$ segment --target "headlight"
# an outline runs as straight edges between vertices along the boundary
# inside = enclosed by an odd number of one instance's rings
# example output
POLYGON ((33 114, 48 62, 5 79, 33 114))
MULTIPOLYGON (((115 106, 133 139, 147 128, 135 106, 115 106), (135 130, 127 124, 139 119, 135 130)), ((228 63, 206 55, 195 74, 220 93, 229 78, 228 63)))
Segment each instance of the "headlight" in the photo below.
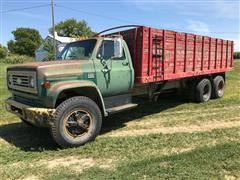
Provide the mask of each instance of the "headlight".
POLYGON ((29 80, 29 86, 32 88, 36 87, 35 86, 34 78, 32 77, 30 77, 29 80))

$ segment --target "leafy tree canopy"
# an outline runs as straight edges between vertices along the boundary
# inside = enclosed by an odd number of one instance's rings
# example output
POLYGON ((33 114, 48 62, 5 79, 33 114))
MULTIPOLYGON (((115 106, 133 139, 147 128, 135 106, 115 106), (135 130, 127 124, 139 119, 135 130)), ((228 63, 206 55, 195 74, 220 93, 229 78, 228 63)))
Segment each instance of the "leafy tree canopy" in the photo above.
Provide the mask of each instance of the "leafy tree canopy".
POLYGON ((43 49, 48 52, 47 56, 44 60, 44 61, 48 61, 53 60, 55 59, 54 54, 54 49, 53 42, 48 40, 47 40, 43 42, 43 49))
MULTIPOLYGON (((72 18, 64 21, 62 21, 55 25, 55 30, 58 34, 59 36, 70 37, 78 38, 81 37, 86 37, 94 35, 94 33, 88 25, 86 21, 85 20, 77 21, 76 19, 72 18)), ((53 33, 51 32, 53 32, 52 28, 50 28, 49 31, 52 35, 53 33)))
POLYGON ((7 54, 7 48, 5 47, 0 44, 0 59, 6 58, 7 54))
POLYGON ((234 59, 240 59, 240 52, 234 52, 234 59))
POLYGON ((14 35, 14 40, 10 40, 8 43, 8 48, 10 52, 22 55, 34 56, 35 55, 35 51, 40 45, 42 41, 42 39, 38 30, 30 28, 17 28, 16 30, 11 33, 14 35))

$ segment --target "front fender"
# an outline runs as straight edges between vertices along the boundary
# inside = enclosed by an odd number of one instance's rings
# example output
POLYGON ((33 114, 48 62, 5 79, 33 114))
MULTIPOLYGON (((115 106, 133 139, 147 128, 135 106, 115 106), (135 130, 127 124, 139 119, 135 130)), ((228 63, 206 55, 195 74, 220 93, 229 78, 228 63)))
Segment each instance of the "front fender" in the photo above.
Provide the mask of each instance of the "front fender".
POLYGON ((48 91, 48 97, 51 97, 48 99, 52 99, 53 100, 53 104, 55 105, 58 97, 60 94, 62 92, 66 90, 71 90, 71 89, 91 87, 95 89, 99 97, 101 102, 102 108, 103 111, 105 116, 107 115, 106 108, 105 110, 105 105, 103 99, 103 98, 99 89, 94 82, 90 81, 82 80, 71 80, 73 81, 69 81, 59 82, 51 86, 51 87, 48 91))

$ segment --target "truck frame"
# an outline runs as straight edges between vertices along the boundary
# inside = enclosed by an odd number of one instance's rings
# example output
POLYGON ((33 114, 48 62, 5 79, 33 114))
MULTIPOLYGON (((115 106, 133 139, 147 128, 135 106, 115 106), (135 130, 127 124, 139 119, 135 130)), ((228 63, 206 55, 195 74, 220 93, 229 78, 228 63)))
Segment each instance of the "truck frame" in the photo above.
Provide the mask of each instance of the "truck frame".
POLYGON ((49 62, 37 62, 12 66, 7 69, 7 84, 12 96, 6 100, 6 109, 20 117, 23 122, 33 125, 50 128, 53 138, 57 144, 63 147, 72 147, 82 145, 94 139, 99 134, 101 127, 103 118, 112 114, 136 107, 136 103, 132 102, 132 97, 142 95, 147 95, 150 101, 156 101, 159 94, 175 90, 179 90, 188 98, 197 102, 206 102, 213 98, 220 98, 224 95, 225 79, 225 72, 232 70, 233 66, 233 41, 226 40, 191 34, 172 31, 142 26, 128 25, 113 28, 103 31, 104 35, 99 34, 94 37, 68 44, 59 55, 57 60, 49 62), (109 30, 115 30, 120 28, 128 28, 127 30, 117 31, 106 35, 109 30))

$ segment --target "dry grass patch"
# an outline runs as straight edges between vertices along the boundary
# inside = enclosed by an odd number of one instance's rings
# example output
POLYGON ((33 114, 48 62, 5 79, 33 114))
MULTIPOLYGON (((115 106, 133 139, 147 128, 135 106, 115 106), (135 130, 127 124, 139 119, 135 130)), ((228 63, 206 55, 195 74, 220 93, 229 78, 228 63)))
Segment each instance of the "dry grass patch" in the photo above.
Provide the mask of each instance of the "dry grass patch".
POLYGON ((0 147, 4 145, 10 144, 7 142, 7 141, 2 138, 0 138, 0 147))
POLYGON ((20 179, 23 180, 39 180, 40 178, 34 175, 32 175, 28 176, 20 179))
POLYGON ((219 107, 211 108, 210 110, 208 109, 199 109, 201 108, 194 110, 193 109, 187 110, 181 110, 166 112, 161 113, 161 114, 166 115, 172 115, 181 114, 196 113, 201 113, 205 112, 203 113, 214 112, 218 112, 219 114, 219 111, 228 110, 233 110, 240 109, 240 106, 239 106, 234 105, 234 106, 219 107))
POLYGON ((44 166, 49 169, 52 170, 57 169, 55 168, 63 167, 68 168, 69 166, 72 171, 80 173, 87 169, 91 168, 92 167, 98 167, 104 169, 113 169, 114 165, 115 167, 113 160, 111 159, 102 159, 84 158, 80 158, 76 156, 69 156, 71 157, 58 158, 50 160, 43 160, 38 163, 38 165, 44 166))
POLYGON ((235 180, 238 179, 234 176, 229 175, 225 175, 224 178, 227 180, 235 180))
POLYGON ((236 120, 238 121, 223 122, 219 121, 202 123, 203 124, 197 125, 182 126, 164 127, 159 126, 161 127, 152 126, 152 128, 149 128, 147 129, 143 127, 143 129, 139 129, 133 130, 135 129, 127 130, 113 131, 102 136, 115 137, 134 136, 144 135, 155 134, 160 134, 158 133, 165 134, 182 133, 186 133, 203 132, 210 131, 216 129, 225 129, 229 128, 238 127, 240 126, 240 120, 236 120))
POLYGON ((187 110, 168 112, 163 112, 153 115, 146 116, 146 117, 125 123, 125 129, 136 129, 142 126, 144 128, 161 125, 164 126, 164 125, 168 126, 175 125, 191 125, 198 124, 204 122, 223 121, 225 122, 234 120, 239 119, 240 121, 240 114, 238 113, 240 110, 240 106, 230 106, 232 107, 218 108, 213 108, 205 110, 187 110))

